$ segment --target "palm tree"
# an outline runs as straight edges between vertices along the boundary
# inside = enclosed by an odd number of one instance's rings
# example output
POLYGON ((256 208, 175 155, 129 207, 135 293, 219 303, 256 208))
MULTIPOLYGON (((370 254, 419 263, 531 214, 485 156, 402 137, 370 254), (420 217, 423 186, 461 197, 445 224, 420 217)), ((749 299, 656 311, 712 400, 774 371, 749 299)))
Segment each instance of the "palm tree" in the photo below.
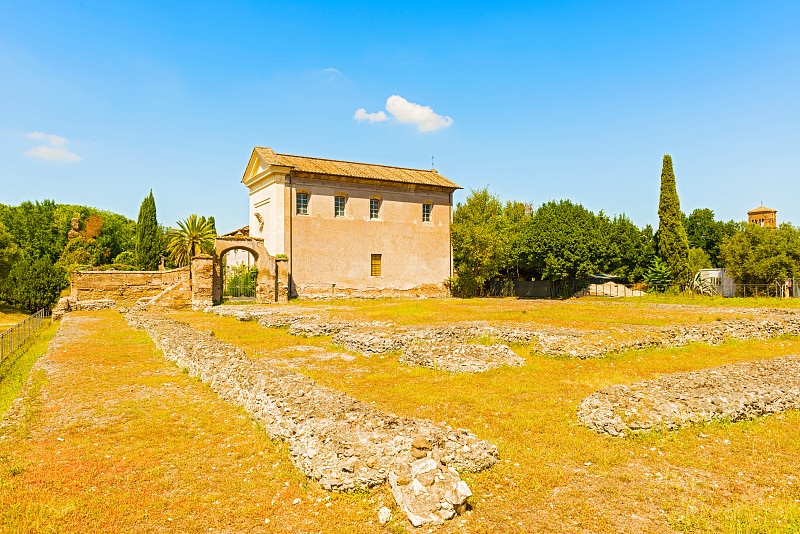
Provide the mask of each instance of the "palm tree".
POLYGON ((214 239, 216 235, 213 224, 204 217, 199 217, 195 214, 191 214, 185 221, 177 221, 179 229, 171 229, 166 233, 167 244, 166 248, 176 265, 181 266, 187 265, 193 256, 201 252, 209 252, 213 247, 214 239))

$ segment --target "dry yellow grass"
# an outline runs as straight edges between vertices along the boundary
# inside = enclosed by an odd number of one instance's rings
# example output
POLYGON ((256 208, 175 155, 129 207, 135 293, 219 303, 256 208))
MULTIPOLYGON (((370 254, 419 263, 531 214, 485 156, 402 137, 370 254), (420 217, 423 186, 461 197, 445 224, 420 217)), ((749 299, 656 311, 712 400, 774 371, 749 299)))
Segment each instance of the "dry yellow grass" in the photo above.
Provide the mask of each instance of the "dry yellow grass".
POLYGON ((0 331, 3 331, 8 328, 25 319, 28 315, 28 314, 10 306, 0 304, 0 331))
MULTIPOLYGON (((730 342, 718 347, 696 345, 680 349, 638 351, 598 360, 552 359, 515 346, 528 364, 475 375, 458 375, 400 365, 393 356, 317 359, 314 354, 343 352, 324 338, 304 339, 287 335, 286 329, 263 329, 257 325, 200 313, 186 312, 172 314, 245 349, 250 356, 294 367, 321 382, 397 415, 423 417, 470 429, 499 446, 501 461, 488 471, 464 476, 474 493, 472 510, 434 532, 796 532, 800 527, 800 415, 797 411, 737 424, 718 424, 624 439, 605 438, 577 425, 575 411, 581 398, 609 384, 653 378, 660 374, 800 352, 800 340, 787 338, 761 342, 730 342)), ((39 373, 24 394, 31 418, 20 423, 22 429, 0 445, 0 530, 11 532, 152 532, 413 532, 400 518, 384 528, 377 526, 376 511, 383 504, 394 507, 385 487, 367 494, 329 495, 294 469, 283 445, 271 442, 241 411, 220 401, 211 390, 166 362, 144 333, 129 330, 117 312, 71 313, 68 320, 83 320, 84 335, 68 349, 49 357, 59 370, 47 380, 39 373)), ((298 303, 326 307, 340 316, 413 322, 486 319, 601 328, 607 323, 637 324, 694 322, 718 313, 711 308, 658 310, 641 303, 512 301, 511 300, 298 303)))

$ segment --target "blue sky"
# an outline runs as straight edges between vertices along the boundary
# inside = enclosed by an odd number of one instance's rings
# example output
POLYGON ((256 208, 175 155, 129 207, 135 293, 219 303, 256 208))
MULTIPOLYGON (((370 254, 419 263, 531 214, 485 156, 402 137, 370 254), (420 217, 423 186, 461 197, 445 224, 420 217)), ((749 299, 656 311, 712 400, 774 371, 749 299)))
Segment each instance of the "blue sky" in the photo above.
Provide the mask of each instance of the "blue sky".
POLYGON ((219 231, 231 230, 247 223, 247 191, 240 181, 253 146, 270 146, 277 152, 429 169, 433 155, 437 171, 466 188, 455 197, 462 202, 470 189, 487 186, 504 200, 539 203, 567 197, 596 212, 625 213, 638 225, 656 224, 662 154, 672 154, 682 209, 713 208, 718 218, 739 220, 761 203, 778 210, 779 221, 800 222, 798 156, 800 113, 800 2, 575 2, 473 3, 466 2, 340 3, 19 2, 0 2, 0 203, 49 198, 116 211, 135 219, 142 199, 153 188, 160 222, 170 225, 192 213, 215 216, 219 231))

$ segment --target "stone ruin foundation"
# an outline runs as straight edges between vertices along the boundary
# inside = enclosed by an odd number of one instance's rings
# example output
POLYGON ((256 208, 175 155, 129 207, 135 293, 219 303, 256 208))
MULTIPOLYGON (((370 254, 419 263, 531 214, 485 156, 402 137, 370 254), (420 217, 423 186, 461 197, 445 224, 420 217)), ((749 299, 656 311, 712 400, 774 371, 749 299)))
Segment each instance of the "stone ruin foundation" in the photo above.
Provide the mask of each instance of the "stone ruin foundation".
POLYGON ((400 417, 382 412, 341 392, 321 386, 302 374, 248 358, 241 349, 158 313, 131 311, 126 313, 126 320, 132 327, 145 330, 167 359, 208 383, 220 397, 242 407, 261 424, 271 438, 286 440, 293 461, 306 475, 318 481, 325 490, 338 491, 368 488, 388 480, 398 505, 415 526, 439 524, 464 510, 471 492, 457 471, 477 472, 497 462, 497 448, 468 431, 421 419, 400 417))
POLYGON ((484 339, 497 343, 530 345, 533 351, 555 357, 596 358, 637 349, 683 347, 695 342, 717 345, 729 340, 763 340, 785 335, 800 335, 800 314, 792 310, 770 309, 736 309, 736 313, 758 314, 758 318, 735 318, 703 323, 660 327, 622 324, 610 325, 601 330, 541 325, 519 325, 490 324, 485 321, 454 322, 444 325, 401 325, 380 321, 353 323, 333 318, 322 309, 296 306, 217 306, 204 311, 245 321, 256 320, 264 327, 289 326, 288 334, 304 337, 330 335, 333 343, 347 350, 368 356, 393 352, 405 353, 399 360, 411 364, 434 362, 435 367, 456 372, 481 372, 495 367, 498 360, 504 365, 523 365, 523 358, 496 358, 504 349, 497 347, 488 360, 484 358, 485 353, 473 349, 476 340, 484 339), (453 359, 451 363, 439 348, 444 345, 457 346, 461 352, 472 352, 474 365, 465 368, 453 359), (427 355, 422 358, 420 353, 426 351, 427 355))
POLYGON ((333 319, 312 310, 293 306, 289 307, 233 309, 229 307, 215 307, 204 310, 222 316, 231 316, 243 321, 256 320, 263 328, 289 326, 288 334, 303 337, 332 336, 332 343, 349 351, 369 356, 394 352, 403 352, 398 359, 401 363, 454 372, 477 373, 504 366, 522 366, 525 361, 506 345, 497 343, 483 344, 473 343, 479 339, 497 339, 510 343, 530 343, 531 335, 515 328, 496 327, 476 323, 429 327, 421 326, 399 326, 389 322, 378 321, 355 323, 333 319))
POLYGON ((800 409, 800 356, 787 356, 757 361, 723 365, 718 367, 683 373, 666 374, 656 379, 621 385, 614 385, 590 395, 580 403, 577 413, 579 422, 601 434, 620 436, 630 432, 640 432, 659 429, 674 429, 706 421, 736 421, 792 409, 800 409))

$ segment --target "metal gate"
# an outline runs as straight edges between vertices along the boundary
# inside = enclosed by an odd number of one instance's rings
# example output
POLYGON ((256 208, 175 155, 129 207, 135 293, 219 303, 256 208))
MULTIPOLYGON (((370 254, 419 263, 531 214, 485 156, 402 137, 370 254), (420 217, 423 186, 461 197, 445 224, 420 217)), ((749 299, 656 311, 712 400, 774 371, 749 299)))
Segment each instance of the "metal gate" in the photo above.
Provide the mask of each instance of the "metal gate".
POLYGON ((223 298, 239 300, 254 300, 256 295, 256 286, 258 275, 258 269, 253 265, 248 265, 243 262, 233 266, 223 265, 222 269, 223 289, 223 298))

